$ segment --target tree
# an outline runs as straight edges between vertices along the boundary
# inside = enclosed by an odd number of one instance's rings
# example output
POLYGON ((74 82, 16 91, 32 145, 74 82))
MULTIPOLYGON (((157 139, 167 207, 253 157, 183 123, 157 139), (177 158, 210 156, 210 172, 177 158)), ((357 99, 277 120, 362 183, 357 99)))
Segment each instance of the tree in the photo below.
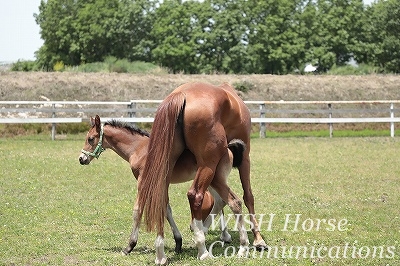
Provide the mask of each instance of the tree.
POLYGON ((255 73, 285 74, 298 68, 303 60, 306 43, 305 39, 300 34, 300 15, 303 4, 302 0, 269 0, 265 1, 248 1, 249 16, 251 20, 249 24, 249 53, 252 62, 250 72, 255 73))
POLYGON ((177 0, 165 0, 155 12, 155 18, 151 35, 154 40, 155 47, 152 51, 153 60, 164 67, 168 68, 174 73, 182 71, 186 73, 197 73, 196 54, 194 47, 195 45, 196 17, 192 14, 197 6, 201 5, 201 3, 191 1, 187 1, 182 4, 177 0))
POLYGON ((361 43, 355 54, 358 62, 366 63, 370 63, 380 67, 383 71, 400 73, 400 0, 391 0, 383 1, 381 0, 368 7, 366 11, 363 31, 364 33, 361 43))
POLYGON ((318 0, 316 3, 316 23, 317 21, 316 33, 312 38, 310 48, 311 54, 311 58, 318 61, 319 70, 325 71, 329 69, 334 65, 344 65, 353 55, 354 46, 358 43, 357 37, 359 36, 362 25, 362 17, 364 10, 364 6, 362 0, 318 0))
POLYGON ((64 63, 72 65, 79 61, 79 53, 76 52, 76 38, 73 26, 73 22, 76 18, 78 9, 81 4, 79 0, 50 0, 46 1, 42 0, 39 7, 39 14, 34 14, 36 22, 41 27, 41 37, 44 41, 43 49, 40 49, 36 56, 40 56, 39 61, 47 68, 50 64, 51 68, 58 61, 63 61, 64 63))
POLYGON ((208 0, 201 1, 159 0, 42 0, 39 9, 39 14, 35 14, 36 21, 40 26, 44 44, 36 54, 38 64, 44 69, 52 69, 56 62, 61 61, 66 65, 78 65, 84 63, 103 61, 105 57, 112 56, 119 59, 137 60, 154 63, 169 68, 171 72, 200 73, 253 73, 284 74, 303 69, 306 63, 318 64, 320 71, 325 71, 336 65, 344 65, 353 55, 359 63, 372 63, 387 71, 400 72, 400 21, 400 0, 380 0, 365 10, 362 0, 208 0))
POLYGON ((202 40, 201 44, 198 43, 198 52, 201 56, 201 68, 207 72, 228 73, 245 73, 247 61, 247 49, 248 37, 246 33, 248 26, 248 22, 245 1, 241 0, 232 0, 228 1, 222 0, 205 0, 204 5, 207 10, 206 17, 203 17, 203 23, 201 24, 202 40))
POLYGON ((66 65, 78 65, 82 63, 102 61, 106 56, 114 56, 118 58, 127 58, 133 60, 149 60, 151 43, 148 36, 152 24, 149 20, 155 2, 143 0, 134 1, 126 0, 50 0, 46 1, 42 0, 39 9, 39 14, 34 15, 37 23, 41 29, 41 36, 44 41, 43 47, 37 54, 38 60, 43 66, 54 65, 56 61, 61 61, 66 65))

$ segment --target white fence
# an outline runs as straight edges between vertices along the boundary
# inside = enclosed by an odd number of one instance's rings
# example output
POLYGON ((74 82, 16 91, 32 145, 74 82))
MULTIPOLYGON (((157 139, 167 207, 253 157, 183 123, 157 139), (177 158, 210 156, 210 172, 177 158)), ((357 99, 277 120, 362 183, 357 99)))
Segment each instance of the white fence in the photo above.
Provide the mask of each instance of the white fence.
MULTIPOLYGON (((307 124, 329 124, 330 136, 333 137, 333 124, 358 123, 387 123, 390 130, 390 135, 394 138, 395 124, 400 122, 400 117, 395 117, 395 113, 399 113, 400 109, 395 109, 395 104, 400 104, 400 99, 391 101, 245 101, 252 115, 252 123, 260 123, 260 137, 266 137, 266 125, 274 123, 307 124)), ((55 139, 56 123, 77 123, 87 121, 89 117, 99 114, 104 121, 112 118, 134 123, 143 122, 153 122, 154 113, 161 100, 134 100, 123 102, 68 101, 0 101, 0 124, 5 123, 45 123, 52 124, 52 139, 55 139)))

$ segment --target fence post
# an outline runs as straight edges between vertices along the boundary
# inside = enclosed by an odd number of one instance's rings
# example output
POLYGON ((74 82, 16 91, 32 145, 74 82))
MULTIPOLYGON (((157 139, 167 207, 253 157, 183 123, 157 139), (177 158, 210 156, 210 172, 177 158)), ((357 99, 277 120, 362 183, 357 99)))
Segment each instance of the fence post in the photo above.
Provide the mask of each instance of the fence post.
MULTIPOLYGON (((329 123, 329 135, 331 139, 333 136, 333 123, 329 123)), ((330 103, 328 104, 329 114, 329 119, 333 118, 332 117, 332 104, 330 103)))
MULTIPOLYGON (((131 102, 128 106, 129 109, 133 109, 135 110, 136 108, 136 103, 132 101, 131 102)), ((128 115, 131 118, 135 117, 136 113, 135 111, 130 111, 129 110, 128 115)), ((136 123, 134 122, 130 123, 133 125, 131 126, 136 126, 136 123)))
MULTIPOLYGON (((265 138, 266 136, 266 126, 265 122, 260 122, 260 132, 259 134, 260 138, 265 138)), ((265 104, 260 104, 259 106, 260 114, 260 118, 265 118, 265 104)))
MULTIPOLYGON (((392 122, 390 123, 390 127, 391 137, 393 138, 395 134, 395 131, 394 122, 392 122)), ((392 102, 390 105, 390 118, 393 119, 394 117, 394 105, 392 102)))
MULTIPOLYGON (((56 130, 56 123, 52 123, 52 131, 51 136, 52 140, 55 140, 56 130)), ((52 104, 52 108, 53 110, 52 114, 52 118, 55 118, 56 116, 55 108, 55 104, 52 104)))

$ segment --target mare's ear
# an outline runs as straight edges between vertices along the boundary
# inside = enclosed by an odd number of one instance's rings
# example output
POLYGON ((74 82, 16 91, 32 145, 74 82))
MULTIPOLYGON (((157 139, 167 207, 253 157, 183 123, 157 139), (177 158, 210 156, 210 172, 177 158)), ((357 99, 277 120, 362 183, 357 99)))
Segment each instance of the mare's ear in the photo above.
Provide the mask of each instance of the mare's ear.
POLYGON ((101 129, 101 123, 99 115, 96 115, 94 121, 95 119, 95 123, 96 129, 99 133, 101 129))

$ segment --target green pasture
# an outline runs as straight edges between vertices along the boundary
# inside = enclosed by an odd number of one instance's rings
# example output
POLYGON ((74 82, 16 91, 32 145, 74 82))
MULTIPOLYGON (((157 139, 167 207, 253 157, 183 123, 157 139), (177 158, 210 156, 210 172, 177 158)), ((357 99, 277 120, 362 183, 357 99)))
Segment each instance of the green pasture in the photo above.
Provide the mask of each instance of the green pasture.
MULTIPOLYGON (((208 248, 214 242, 213 254, 219 258, 200 262, 195 259, 197 253, 189 227, 190 215, 186 194, 189 184, 173 185, 170 189, 170 197, 175 219, 183 235, 183 253, 175 254, 171 230, 167 226, 166 237, 166 251, 171 265, 400 265, 400 142, 398 138, 377 137, 373 138, 344 138, 279 138, 253 139, 251 149, 253 190, 256 200, 256 213, 264 216, 261 226, 263 236, 270 246, 271 253, 250 253, 247 258, 230 257, 238 245, 238 233, 234 231, 234 223, 228 223, 234 242, 221 247, 218 230, 211 230, 206 238, 208 248), (289 252, 290 248, 307 250, 306 257, 289 252), (297 216, 299 220, 297 229, 294 222, 297 216), (285 219, 290 219, 285 231, 285 219)), ((127 164, 110 150, 87 166, 78 165, 78 157, 84 141, 84 135, 69 137, 64 140, 50 141, 48 136, 0 139, 0 265, 153 265, 155 256, 154 249, 155 234, 141 231, 137 246, 130 256, 122 256, 121 251, 126 245, 131 229, 131 214, 136 191, 136 183, 127 164)), ((237 172, 233 170, 229 182, 237 194, 242 194, 237 172)), ((250 243, 254 239, 249 231, 250 243)), ((232 213, 226 208, 227 215, 232 213)))

